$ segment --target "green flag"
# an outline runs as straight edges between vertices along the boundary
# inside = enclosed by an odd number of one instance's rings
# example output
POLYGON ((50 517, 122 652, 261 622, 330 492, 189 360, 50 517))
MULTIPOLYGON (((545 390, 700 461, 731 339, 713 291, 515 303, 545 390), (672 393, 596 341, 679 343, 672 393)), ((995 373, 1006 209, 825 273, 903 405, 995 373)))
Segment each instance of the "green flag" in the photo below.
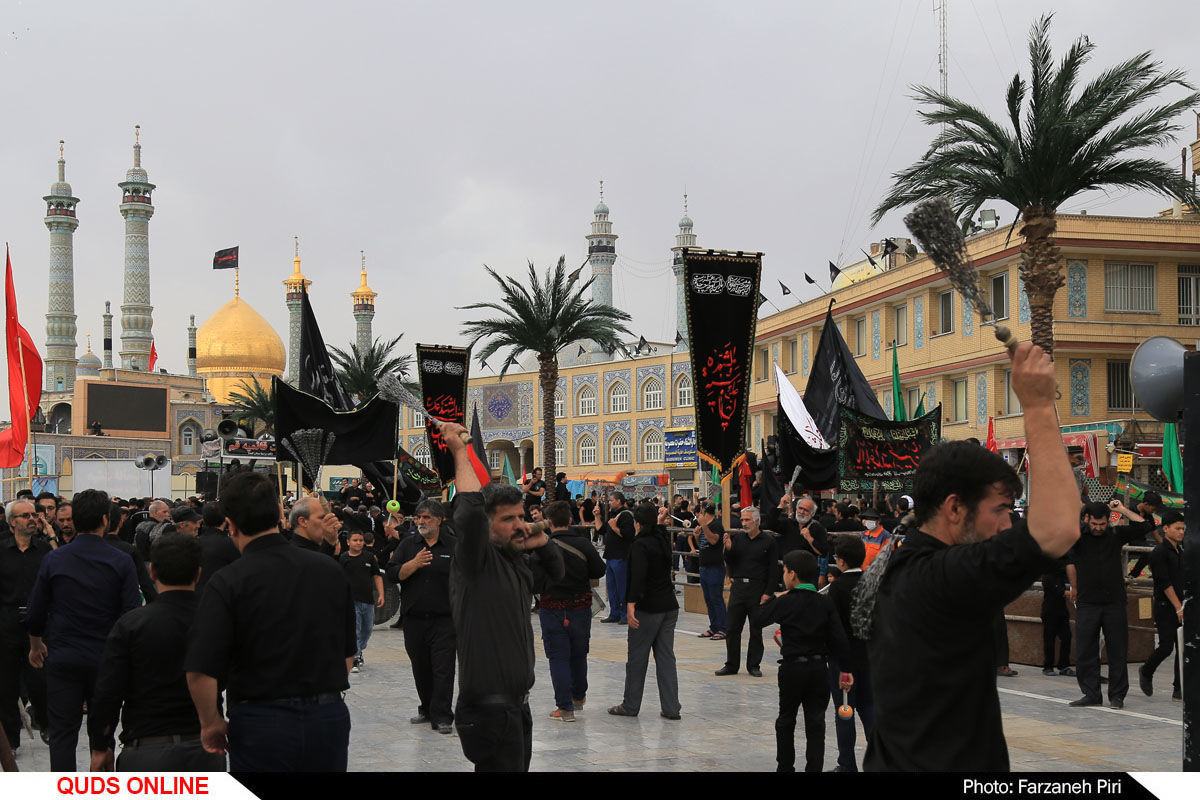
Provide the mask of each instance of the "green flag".
POLYGON ((712 500, 715 504, 719 504, 721 501, 721 479, 716 465, 714 464, 712 467, 711 479, 713 484, 713 493, 712 500))
POLYGON ((507 479, 510 485, 518 486, 520 485, 512 470, 511 464, 507 455, 502 455, 502 476, 507 479))
POLYGON ((898 366, 898 349, 894 340, 892 345, 893 353, 892 380, 893 408, 893 421, 906 421, 907 417, 900 378, 900 374, 898 366))
POLYGON ((1182 493, 1184 488, 1183 479, 1183 466, 1175 423, 1167 423, 1164 428, 1162 456, 1162 471, 1172 492, 1182 493))
POLYGON ((924 407, 924 403, 925 395, 922 393, 920 397, 918 405, 913 415, 913 419, 918 419, 923 416, 924 416, 926 412, 924 407))

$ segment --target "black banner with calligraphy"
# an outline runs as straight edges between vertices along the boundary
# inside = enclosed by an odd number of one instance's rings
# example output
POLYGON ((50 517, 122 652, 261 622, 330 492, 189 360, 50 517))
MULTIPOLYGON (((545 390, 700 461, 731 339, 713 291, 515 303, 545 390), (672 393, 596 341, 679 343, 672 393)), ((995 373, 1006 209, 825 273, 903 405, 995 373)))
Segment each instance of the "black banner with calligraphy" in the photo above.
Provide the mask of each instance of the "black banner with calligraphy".
POLYGON ((223 454, 228 457, 238 457, 256 459, 276 459, 276 444, 274 440, 268 440, 244 438, 234 438, 223 441, 223 454))
POLYGON ((836 486, 838 474, 837 449, 818 449, 809 444, 795 427, 781 401, 777 403, 778 445, 781 478, 787 488, 794 474, 799 487, 809 490, 829 489, 836 486))
POLYGON ((434 469, 445 486, 453 481, 455 472, 453 457, 430 418, 465 425, 465 414, 470 355, 470 349, 450 346, 416 344, 416 352, 422 401, 425 407, 427 440, 434 469))
POLYGON ((903 422, 874 417, 843 405, 840 410, 840 425, 838 437, 838 490, 842 492, 872 491, 878 481, 879 490, 887 492, 911 491, 915 472, 924 453, 941 440, 941 404, 921 417, 903 422))
POLYGON ((716 465, 722 476, 730 472, 744 452, 751 363, 755 337, 761 269, 761 254, 739 255, 721 252, 712 253, 685 249, 683 253, 685 300, 694 391, 695 427, 698 454, 708 462, 716 465))
POLYGON ((821 433, 828 442, 836 442, 839 428, 839 406, 844 405, 878 418, 885 418, 887 414, 883 410, 834 321, 831 312, 828 311, 804 395, 804 403, 821 433))
POLYGON ((302 296, 301 319, 300 323, 299 372, 297 386, 301 391, 319 398, 337 411, 346 411, 355 406, 337 375, 313 312, 306 288, 302 296))

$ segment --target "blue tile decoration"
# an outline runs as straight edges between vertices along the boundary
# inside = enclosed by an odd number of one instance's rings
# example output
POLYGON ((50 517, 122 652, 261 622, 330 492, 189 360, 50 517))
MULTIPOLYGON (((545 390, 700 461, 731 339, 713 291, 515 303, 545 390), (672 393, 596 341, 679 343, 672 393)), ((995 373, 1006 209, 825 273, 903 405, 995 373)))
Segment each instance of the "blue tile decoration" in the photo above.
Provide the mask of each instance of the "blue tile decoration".
POLYGON ((988 416, 987 411, 987 372, 978 372, 976 375, 976 400, 977 424, 981 426, 986 425, 988 416))
POLYGON ((1070 416, 1090 416, 1090 371, 1091 359, 1077 359, 1071 358, 1069 362, 1070 402, 1070 416))
POLYGON ((691 370, 689 361, 686 360, 681 362, 677 362, 672 365, 671 373, 673 382, 682 374, 688 374, 690 377, 691 370))
POLYGON ((937 384, 934 382, 929 382, 926 387, 925 410, 927 413, 933 410, 937 405, 937 384))
POLYGON ((580 423, 572 426, 572 444, 573 448, 577 448, 579 440, 584 433, 590 433, 594 439, 599 437, 599 428, 598 423, 580 423))
POLYGON ((626 369, 610 370, 604 372, 604 394, 607 396, 611 386, 615 382, 619 380, 624 382, 627 387, 631 384, 631 372, 627 367, 626 369))
POLYGON ((417 445, 425 443, 425 434, 410 434, 407 438, 406 448, 409 452, 411 454, 417 445))
POLYGON ((878 309, 871 313, 871 335, 872 343, 871 356, 873 360, 879 360, 881 353, 881 313, 878 309))
POLYGON ((922 349, 924 345, 925 333, 924 296, 916 296, 913 301, 914 311, 914 330, 913 343, 914 349, 922 349))
POLYGON ((653 377, 657 378, 663 386, 664 396, 664 404, 670 400, 670 393, 666 384, 666 365, 639 366, 636 370, 636 383, 637 387, 636 408, 644 411, 645 387, 646 381, 653 377))
POLYGON ((801 341, 802 359, 801 363, 803 376, 808 376, 810 371, 810 346, 809 342, 810 338, 808 332, 801 334, 801 341))
POLYGON ((666 421, 665 417, 658 417, 656 418, 643 418, 637 420, 636 428, 637 440, 639 447, 643 437, 648 430, 653 429, 658 429, 661 433, 666 427, 666 421))
POLYGON ((1068 318, 1087 318, 1087 261, 1078 259, 1067 259, 1068 318))
POLYGON ((482 429, 493 429, 509 427, 513 427, 518 424, 518 385, 514 383, 505 383, 481 387, 480 406, 480 420, 482 429))
MULTIPOLYGON (((523 381, 517 384, 518 425, 528 426, 533 424, 535 416, 533 412, 534 381, 523 381)), ((540 414, 535 415, 540 418, 540 414)))
POLYGON ((882 405, 888 419, 894 419, 894 408, 892 390, 885 390, 882 405))
POLYGON ((1018 321, 1021 323, 1026 323, 1030 322, 1030 308, 1028 296, 1023 282, 1021 282, 1019 296, 1020 297, 1018 321))
POLYGON ((971 303, 963 302, 961 304, 962 310, 962 336, 968 337, 973 335, 973 321, 974 309, 971 303))
POLYGON ((677 415, 673 417, 672 424, 673 427, 694 427, 694 415, 677 415))

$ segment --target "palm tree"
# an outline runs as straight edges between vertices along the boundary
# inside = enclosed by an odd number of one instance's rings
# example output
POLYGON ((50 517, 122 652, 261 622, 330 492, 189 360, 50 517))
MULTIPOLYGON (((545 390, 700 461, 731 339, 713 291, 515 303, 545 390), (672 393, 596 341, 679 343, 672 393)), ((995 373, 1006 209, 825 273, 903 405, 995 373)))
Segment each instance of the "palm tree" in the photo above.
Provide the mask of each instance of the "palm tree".
POLYGON ((240 382, 240 391, 232 391, 229 395, 230 404, 233 408, 238 425, 246 429, 252 437, 256 436, 255 422, 263 423, 262 433, 274 434, 276 397, 273 384, 265 390, 256 378, 240 382))
MULTIPOLYGON (((393 355, 393 351, 404 334, 402 334, 387 342, 377 337, 368 349, 361 351, 356 343, 352 343, 348 352, 335 347, 329 347, 330 355, 336 366, 338 376, 347 392, 359 402, 375 395, 378 377, 390 373, 396 375, 398 379, 406 378, 413 361, 412 354, 393 355)), ((412 391, 412 385, 406 384, 412 391)))
POLYGON ((972 105, 927 87, 915 88, 917 102, 930 108, 920 113, 928 124, 944 126, 921 161, 894 175, 894 186, 873 213, 873 225, 891 210, 932 197, 945 196, 960 217, 971 218, 989 199, 1006 201, 1020 210, 1022 243, 1019 271, 1030 304, 1032 341, 1052 353, 1054 341, 1052 308, 1055 294, 1064 283, 1055 237, 1057 208, 1084 190, 1119 188, 1150 189, 1180 198, 1194 208, 1200 208, 1191 186, 1171 167, 1161 161, 1132 155, 1135 151, 1170 143, 1179 127, 1173 120, 1200 100, 1181 70, 1163 71, 1148 51, 1106 70, 1077 92, 1075 82, 1095 47, 1086 36, 1079 37, 1056 68, 1053 63, 1049 40, 1050 14, 1031 26, 1029 49, 1032 74, 1028 83, 1017 73, 1006 91, 1007 122, 997 122, 972 105), (1141 111, 1142 103, 1174 85, 1192 92, 1178 101, 1141 111))
POLYGON ((632 318, 625 312, 582 296, 592 283, 591 279, 575 290, 566 276, 565 257, 560 257, 555 267, 539 279, 533 263, 529 263, 529 287, 524 286, 513 278, 499 275, 489 267, 484 267, 501 289, 501 299, 496 302, 481 302, 461 307, 466 310, 488 310, 498 312, 498 317, 469 322, 463 327, 463 334, 471 338, 472 349, 481 339, 490 339, 476 356, 481 363, 503 348, 511 348, 498 375, 502 379, 510 367, 527 354, 535 355, 539 366, 538 380, 542 395, 543 462, 548 498, 553 496, 557 466, 555 457, 554 400, 558 377, 558 352, 565 347, 588 340, 606 350, 625 349, 619 337, 632 335, 624 323, 632 318))

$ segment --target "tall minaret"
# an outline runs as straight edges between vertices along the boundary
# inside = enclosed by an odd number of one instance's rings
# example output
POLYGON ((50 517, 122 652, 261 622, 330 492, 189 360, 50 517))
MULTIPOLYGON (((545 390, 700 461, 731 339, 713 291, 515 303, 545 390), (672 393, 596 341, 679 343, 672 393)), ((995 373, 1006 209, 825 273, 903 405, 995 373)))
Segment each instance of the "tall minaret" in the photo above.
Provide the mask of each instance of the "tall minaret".
POLYGON ((353 302, 353 314, 356 321, 356 345, 361 355, 368 352, 372 344, 372 321, 375 314, 375 299, 378 295, 367 284, 367 272, 365 266, 365 252, 360 251, 361 261, 360 285, 351 295, 353 302))
POLYGON ((189 376, 197 376, 197 366, 196 362, 197 354, 197 344, 196 340, 197 334, 197 329, 195 323, 195 315, 190 315, 189 327, 187 329, 188 339, 187 363, 189 376))
POLYGON ((113 316, 111 312, 111 301, 105 301, 105 312, 103 316, 103 369, 112 369, 114 365, 112 357, 113 351, 113 316))
POLYGON ((74 385, 77 364, 76 317, 74 305, 73 258, 73 235, 79 223, 75 213, 78 202, 65 178, 64 142, 60 140, 60 155, 56 182, 52 184, 49 195, 44 197, 47 207, 44 223, 50 233, 49 285, 48 311, 46 315, 46 332, 45 391, 71 391, 74 385))
POLYGON ((288 363, 287 381, 293 385, 297 383, 299 376, 299 364, 303 292, 312 282, 301 273, 301 259, 299 255, 298 235, 295 239, 294 271, 283 283, 286 290, 286 304, 289 311, 289 342, 287 352, 288 363))
POLYGON ((682 252, 683 248, 697 247, 697 236, 692 232, 693 226, 692 221, 688 215, 687 202, 687 193, 683 195, 684 207, 684 214, 679 223, 679 229, 676 235, 676 243, 672 250, 673 255, 672 269, 676 282, 676 321, 677 333, 681 339, 675 349, 676 353, 688 350, 686 312, 684 288, 684 266, 682 252))
POLYGON ((118 184, 122 191, 121 214, 125 220, 124 294, 121 319, 122 329, 120 357, 122 368, 148 371, 150 352, 152 345, 153 308, 150 304, 150 272, 148 238, 148 223, 154 212, 150 197, 155 186, 149 183, 147 174, 141 165, 140 125, 135 125, 134 164, 127 172, 125 181, 118 184))
POLYGON ((591 224, 591 233, 587 235, 589 259, 593 281, 591 288, 593 301, 611 306, 613 302, 612 269, 615 259, 615 239, 619 237, 612 233, 612 224, 609 220, 609 209, 603 198, 603 181, 600 181, 600 201, 594 211, 594 219, 591 224))

